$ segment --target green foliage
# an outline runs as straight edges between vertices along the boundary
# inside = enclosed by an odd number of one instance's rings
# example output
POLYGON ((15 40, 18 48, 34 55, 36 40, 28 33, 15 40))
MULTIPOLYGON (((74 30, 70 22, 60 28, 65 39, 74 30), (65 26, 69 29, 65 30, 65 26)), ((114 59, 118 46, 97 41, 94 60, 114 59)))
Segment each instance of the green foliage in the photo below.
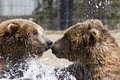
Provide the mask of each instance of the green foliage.
POLYGON ((106 11, 105 15, 107 20, 106 22, 108 25, 110 29, 118 29, 116 28, 120 27, 120 0, 108 0, 109 3, 106 7, 106 11))
POLYGON ((56 14, 58 14, 57 7, 53 7, 53 6, 54 5, 50 4, 52 6, 47 6, 49 5, 47 1, 49 0, 43 0, 43 4, 41 4, 45 6, 43 6, 38 9, 34 11, 33 12, 32 17, 34 22, 38 23, 39 24, 45 28, 46 29, 56 29, 56 24, 57 26, 56 19, 58 15, 56 14))
POLYGON ((84 14, 84 9, 85 11, 83 1, 85 0, 74 0, 73 12, 74 20, 75 23, 83 20, 84 14))
MULTIPOLYGON (((93 14, 94 12, 94 16, 92 16, 93 18, 102 20, 103 22, 103 23, 107 24, 108 28, 113 29, 120 27, 120 0, 94 0, 94 2, 92 6, 93 6, 92 8, 94 9, 93 14)), ((86 3, 83 2, 86 0, 74 0, 74 7, 73 11, 74 15, 74 21, 76 22, 84 20, 84 17, 86 16, 85 13, 86 6, 85 8, 86 3)), ((86 1, 88 2, 90 0, 86 1)))
MULTIPOLYGON (((94 15, 91 17, 99 19, 103 21, 103 23, 107 24, 108 28, 113 29, 120 27, 120 0, 94 0, 94 5, 93 3, 92 7, 93 5, 94 15)), ((55 2, 54 6, 55 5, 57 5, 53 7, 53 5, 52 3, 52 7, 49 7, 47 2, 50 0, 42 0, 43 2, 42 6, 43 4, 44 6, 40 8, 42 9, 36 10, 34 11, 32 17, 33 15, 33 20, 39 24, 41 25, 42 24, 44 26, 50 26, 46 28, 49 29, 56 29, 59 27, 57 27, 59 22, 58 13, 59 15, 58 1, 60 0, 54 0, 55 2)), ((73 4, 74 4, 73 7, 73 19, 74 23, 76 23, 80 21, 83 21, 85 16, 86 16, 85 13, 85 8, 86 10, 85 3, 86 5, 85 0, 72 0, 74 1, 73 4)), ((88 2, 90 0, 86 1, 88 2)))

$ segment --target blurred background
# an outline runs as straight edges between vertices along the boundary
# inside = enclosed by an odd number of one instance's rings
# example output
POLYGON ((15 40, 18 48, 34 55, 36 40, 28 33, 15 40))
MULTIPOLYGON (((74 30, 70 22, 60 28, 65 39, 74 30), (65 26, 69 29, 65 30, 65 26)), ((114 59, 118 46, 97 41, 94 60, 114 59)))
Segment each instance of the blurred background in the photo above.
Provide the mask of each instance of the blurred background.
POLYGON ((44 29, 49 30, 63 30, 76 23, 79 22, 83 21, 87 19, 100 19, 104 23, 106 28, 111 30, 112 29, 119 29, 120 27, 120 0, 0 0, 0 22, 1 22, 8 19, 15 18, 22 18, 29 19, 41 25, 44 29))

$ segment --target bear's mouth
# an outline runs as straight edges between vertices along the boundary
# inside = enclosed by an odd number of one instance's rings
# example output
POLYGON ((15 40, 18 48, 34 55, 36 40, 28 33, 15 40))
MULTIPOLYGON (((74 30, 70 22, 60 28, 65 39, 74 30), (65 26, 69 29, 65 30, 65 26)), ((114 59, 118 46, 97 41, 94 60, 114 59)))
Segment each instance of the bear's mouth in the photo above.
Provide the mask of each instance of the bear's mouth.
POLYGON ((63 56, 64 53, 60 52, 61 51, 54 49, 56 48, 50 48, 52 49, 52 53, 58 58, 64 58, 64 54, 63 56))
POLYGON ((44 49, 45 47, 44 51, 46 51, 52 48, 52 44, 53 42, 49 40, 45 43, 47 44, 44 44, 44 49))
POLYGON ((46 51, 52 48, 50 47, 52 46, 45 45, 44 46, 44 51, 46 51))
POLYGON ((46 51, 50 49, 50 47, 45 47, 44 51, 46 51))

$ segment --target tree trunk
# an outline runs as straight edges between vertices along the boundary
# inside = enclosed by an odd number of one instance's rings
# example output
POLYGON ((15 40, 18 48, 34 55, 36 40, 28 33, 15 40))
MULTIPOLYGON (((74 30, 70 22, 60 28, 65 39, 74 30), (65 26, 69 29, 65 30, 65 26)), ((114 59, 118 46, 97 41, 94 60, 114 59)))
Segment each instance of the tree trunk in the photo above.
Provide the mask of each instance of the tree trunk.
POLYGON ((52 8, 53 4, 53 0, 48 0, 48 12, 49 10, 48 14, 48 18, 49 22, 48 21, 49 29, 53 29, 53 18, 54 20, 52 12, 53 10, 53 6, 52 8))
POLYGON ((70 27, 73 23, 73 0, 68 0, 68 27, 70 27))
POLYGON ((72 11, 73 13, 73 8, 72 10, 73 6, 73 0, 60 0, 60 7, 59 5, 60 13, 60 18, 59 16, 60 20, 60 29, 63 30, 67 28, 72 25, 72 21, 73 17, 72 18, 73 14, 72 11))

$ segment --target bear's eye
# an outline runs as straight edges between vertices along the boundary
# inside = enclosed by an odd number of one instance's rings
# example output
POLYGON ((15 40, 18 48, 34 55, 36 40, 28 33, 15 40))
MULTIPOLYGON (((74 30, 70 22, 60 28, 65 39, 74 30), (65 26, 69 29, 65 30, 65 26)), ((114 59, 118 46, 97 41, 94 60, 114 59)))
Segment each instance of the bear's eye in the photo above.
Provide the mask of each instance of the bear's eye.
POLYGON ((36 36, 38 35, 38 32, 37 31, 33 31, 32 34, 36 36))

